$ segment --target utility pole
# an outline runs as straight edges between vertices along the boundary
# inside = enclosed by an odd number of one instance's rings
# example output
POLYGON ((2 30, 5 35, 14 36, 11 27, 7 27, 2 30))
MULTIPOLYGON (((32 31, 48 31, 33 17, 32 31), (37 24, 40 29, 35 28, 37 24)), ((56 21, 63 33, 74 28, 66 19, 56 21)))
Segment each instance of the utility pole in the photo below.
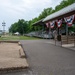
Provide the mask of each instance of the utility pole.
POLYGON ((6 24, 3 20, 2 24, 3 28, 3 36, 5 33, 5 25, 6 27, 5 23, 6 24))

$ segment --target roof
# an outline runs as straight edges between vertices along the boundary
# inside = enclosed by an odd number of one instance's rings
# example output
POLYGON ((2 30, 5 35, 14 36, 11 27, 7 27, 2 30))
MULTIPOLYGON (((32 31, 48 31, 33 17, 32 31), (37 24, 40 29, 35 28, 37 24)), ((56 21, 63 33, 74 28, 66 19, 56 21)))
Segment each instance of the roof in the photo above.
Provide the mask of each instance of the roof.
POLYGON ((18 32, 14 33, 14 34, 18 35, 20 33, 18 32))
POLYGON ((61 18, 62 18, 75 14, 75 3, 74 3, 70 5, 54 13, 46 17, 43 21, 44 22, 56 19, 61 18), (66 14, 67 14, 67 15, 66 16, 66 14))
POLYGON ((32 24, 35 26, 36 25, 41 25, 45 22, 42 21, 44 20, 42 19, 32 24))

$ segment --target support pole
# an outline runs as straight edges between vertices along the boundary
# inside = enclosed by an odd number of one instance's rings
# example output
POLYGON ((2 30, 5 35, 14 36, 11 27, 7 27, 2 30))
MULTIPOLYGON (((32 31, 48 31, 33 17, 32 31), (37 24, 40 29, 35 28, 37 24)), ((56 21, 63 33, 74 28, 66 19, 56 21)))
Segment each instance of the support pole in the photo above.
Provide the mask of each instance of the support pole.
POLYGON ((75 46, 75 22, 74 24, 74 48, 75 46))
POLYGON ((49 31, 48 35, 49 33, 49 39, 51 35, 51 29, 49 24, 49 31))
POLYGON ((43 33, 44 29, 44 25, 42 23, 42 29, 43 27, 42 32, 42 36, 44 40, 44 34, 43 33))
POLYGON ((67 45, 68 43, 68 25, 66 25, 66 31, 67 41, 67 45))

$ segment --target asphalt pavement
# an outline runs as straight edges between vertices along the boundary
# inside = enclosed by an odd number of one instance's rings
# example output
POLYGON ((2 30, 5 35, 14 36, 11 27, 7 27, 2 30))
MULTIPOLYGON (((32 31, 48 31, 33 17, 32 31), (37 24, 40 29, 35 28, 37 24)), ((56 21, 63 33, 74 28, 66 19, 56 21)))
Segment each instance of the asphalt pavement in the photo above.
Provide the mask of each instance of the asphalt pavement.
POLYGON ((29 69, 25 70, 27 71, 13 72, 15 73, 1 74, 4 75, 75 75, 75 51, 73 50, 69 50, 71 49, 64 48, 60 46, 56 46, 50 43, 49 44, 50 40, 28 40, 24 41, 25 40, 21 41, 23 47, 26 53, 27 59, 28 62, 30 66, 29 69))

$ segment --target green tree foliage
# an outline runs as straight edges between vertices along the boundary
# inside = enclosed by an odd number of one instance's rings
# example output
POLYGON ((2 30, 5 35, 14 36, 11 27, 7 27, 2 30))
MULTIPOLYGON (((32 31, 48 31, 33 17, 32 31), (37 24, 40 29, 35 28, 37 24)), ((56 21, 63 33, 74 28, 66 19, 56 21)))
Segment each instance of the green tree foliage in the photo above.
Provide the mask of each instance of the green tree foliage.
POLYGON ((33 26, 32 27, 33 23, 34 23, 38 21, 38 18, 37 17, 29 21, 29 26, 28 24, 30 32, 35 30, 33 26))
POLYGON ((48 9, 44 9, 41 14, 40 14, 38 18, 39 20, 44 18, 49 15, 52 14, 53 9, 51 8, 46 8, 48 9))
POLYGON ((22 19, 20 20, 19 18, 19 21, 11 25, 10 29, 9 27, 9 32, 16 33, 14 32, 19 32, 21 34, 27 33, 28 27, 28 21, 26 21, 22 19))
POLYGON ((9 29, 9 33, 10 32, 14 33, 18 31, 18 23, 17 22, 13 24, 12 24, 9 29))
POLYGON ((65 0, 61 1, 61 3, 55 7, 55 11, 58 11, 63 8, 73 3, 75 3, 75 0, 65 0))
MULTIPOLYGON (((47 8, 45 8, 38 17, 36 17, 29 21, 25 21, 24 19, 19 20, 19 21, 11 25, 9 29, 9 32, 16 33, 14 32, 19 32, 20 34, 24 34, 35 30, 33 26, 32 27, 33 23, 37 22, 37 21, 42 19, 53 13, 58 11, 63 8, 73 3, 75 3, 75 0, 62 0, 60 4, 55 7, 55 9, 51 8, 53 7, 47 8)), ((37 31, 37 28, 36 29, 37 31)))

